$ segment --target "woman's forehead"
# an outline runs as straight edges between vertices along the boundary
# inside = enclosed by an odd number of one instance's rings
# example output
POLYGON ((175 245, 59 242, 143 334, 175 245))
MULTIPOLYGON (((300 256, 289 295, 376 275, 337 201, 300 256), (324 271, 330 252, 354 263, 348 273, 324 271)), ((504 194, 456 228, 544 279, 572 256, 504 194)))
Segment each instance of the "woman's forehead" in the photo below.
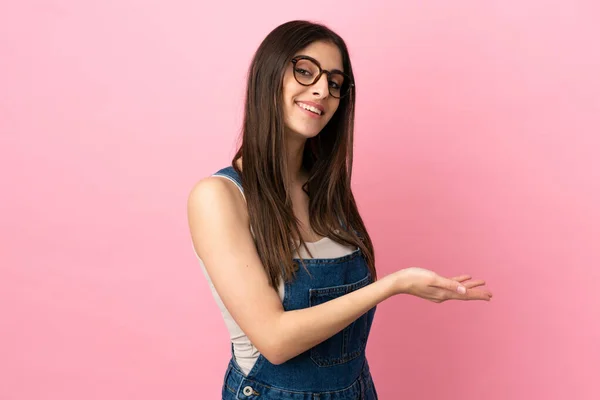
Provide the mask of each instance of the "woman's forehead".
POLYGON ((336 69, 342 71, 343 71, 343 66, 341 53, 337 46, 331 43, 318 41, 313 43, 301 50, 298 54, 309 56, 318 61, 323 69, 330 70, 336 69))

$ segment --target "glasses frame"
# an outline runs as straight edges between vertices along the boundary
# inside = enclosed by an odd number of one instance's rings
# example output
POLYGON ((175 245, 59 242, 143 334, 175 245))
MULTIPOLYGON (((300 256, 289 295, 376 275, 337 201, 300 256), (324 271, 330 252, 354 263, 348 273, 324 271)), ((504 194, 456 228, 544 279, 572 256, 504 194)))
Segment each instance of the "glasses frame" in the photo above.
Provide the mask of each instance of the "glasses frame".
POLYGON ((304 55, 300 55, 293 58, 291 61, 294 65, 293 75, 295 79, 300 85, 305 86, 311 86, 315 84, 321 77, 325 72, 329 82, 330 75, 334 73, 341 74, 344 78, 344 82, 348 82, 348 88, 347 92, 343 95, 338 97, 331 93, 331 89, 328 84, 328 90, 330 95, 336 99, 340 99, 346 97, 352 90, 355 85, 350 76, 339 70, 335 69, 330 71, 322 69, 320 63, 315 59, 309 56, 304 55), (297 62, 301 60, 308 60, 314 63, 318 67, 319 71, 318 75, 315 78, 311 84, 305 84, 299 81, 296 75, 295 67, 297 62))

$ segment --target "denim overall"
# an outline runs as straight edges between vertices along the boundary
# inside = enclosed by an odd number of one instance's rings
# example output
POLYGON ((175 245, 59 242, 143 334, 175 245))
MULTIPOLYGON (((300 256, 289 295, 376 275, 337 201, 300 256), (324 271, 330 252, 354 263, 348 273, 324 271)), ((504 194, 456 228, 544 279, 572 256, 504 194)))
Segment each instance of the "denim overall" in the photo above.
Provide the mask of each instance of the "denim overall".
MULTIPOLYGON (((365 349, 376 308, 374 307, 341 331, 323 342, 280 365, 274 365, 261 355, 246 377, 232 356, 225 375, 222 393, 223 400, 245 400, 249 399, 268 400, 374 400, 378 399, 365 355, 365 349)), ((284 311, 295 310, 318 305, 368 285, 372 280, 367 264, 360 249, 342 257, 327 259, 304 259, 309 275, 297 258, 299 267, 293 282, 286 282, 283 303, 284 311)), ((242 190, 241 179, 232 166, 220 170, 214 174, 228 178, 242 190)))

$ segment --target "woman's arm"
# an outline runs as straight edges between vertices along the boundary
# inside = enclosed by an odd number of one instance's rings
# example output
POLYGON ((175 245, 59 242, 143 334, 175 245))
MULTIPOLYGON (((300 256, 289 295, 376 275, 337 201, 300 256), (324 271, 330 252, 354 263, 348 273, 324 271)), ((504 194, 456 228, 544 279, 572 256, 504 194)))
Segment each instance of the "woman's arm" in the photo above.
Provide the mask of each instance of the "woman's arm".
MULTIPOLYGON (((418 269, 405 269, 389 275, 365 287, 322 304, 304 309, 285 312, 278 294, 269 284, 268 278, 256 250, 249 227, 249 219, 244 198, 234 185, 222 178, 210 177, 198 183, 190 193, 188 201, 188 219, 195 250, 203 262, 219 296, 234 319, 258 350, 273 364, 281 364, 336 334, 377 304, 395 294, 408 293, 435 301, 453 298, 472 299, 488 297, 483 292, 471 291, 465 295, 457 294, 457 288, 464 286, 456 281, 440 277, 430 271, 418 269)), ((480 286, 482 283, 474 283, 470 287, 480 286)))

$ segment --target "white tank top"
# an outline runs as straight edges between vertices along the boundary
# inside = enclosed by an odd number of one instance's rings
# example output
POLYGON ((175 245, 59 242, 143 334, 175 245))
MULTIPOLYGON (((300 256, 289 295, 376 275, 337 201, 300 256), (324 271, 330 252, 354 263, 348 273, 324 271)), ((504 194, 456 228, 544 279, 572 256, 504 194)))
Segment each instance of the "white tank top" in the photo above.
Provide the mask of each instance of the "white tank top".
MULTIPOLYGON (((194 253, 198 259, 203 272, 209 284, 212 295, 216 302, 220 310, 229 333, 230 339, 233 346, 234 358, 244 374, 248 374, 254 365, 260 353, 232 317, 219 296, 208 274, 204 264, 194 249, 194 253)), ((351 254, 357 248, 340 244, 327 237, 325 237, 320 240, 315 242, 307 242, 306 245, 312 254, 313 258, 336 258, 351 254)), ((302 246, 292 257, 308 259, 311 257, 302 246)), ((284 292, 284 285, 282 281, 278 286, 278 295, 283 302, 284 292)))

